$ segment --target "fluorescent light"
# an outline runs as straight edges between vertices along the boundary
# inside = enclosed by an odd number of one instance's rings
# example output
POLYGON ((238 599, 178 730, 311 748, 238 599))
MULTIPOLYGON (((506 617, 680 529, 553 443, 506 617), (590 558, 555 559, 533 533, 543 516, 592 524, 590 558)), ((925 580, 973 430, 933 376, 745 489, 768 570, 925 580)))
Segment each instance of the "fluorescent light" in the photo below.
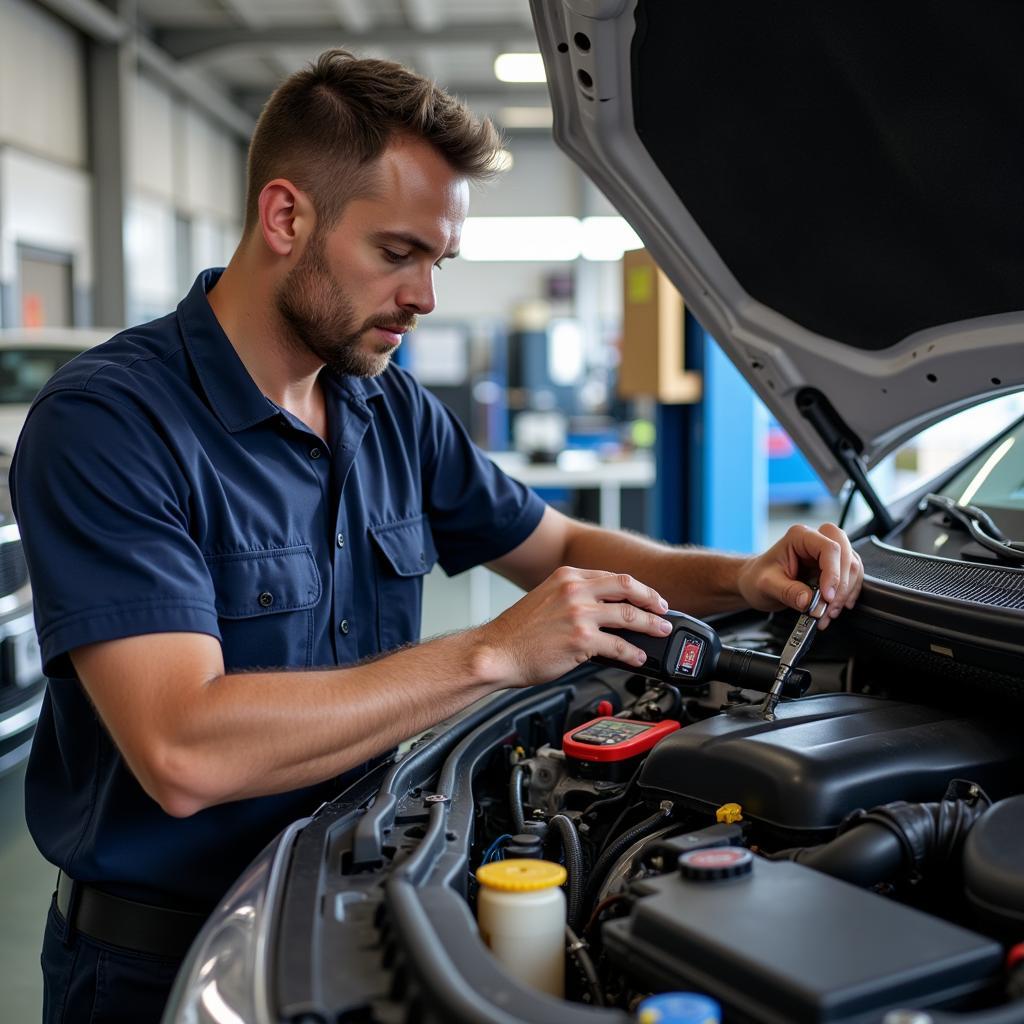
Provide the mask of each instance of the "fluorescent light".
POLYGON ((642 248, 642 242, 629 225, 620 217, 587 217, 581 221, 574 217, 551 216, 547 217, 469 217, 464 223, 459 255, 470 261, 534 261, 557 262, 571 261, 581 256, 592 261, 618 261, 626 249, 642 248))
POLYGON ((498 119, 502 126, 508 129, 540 129, 551 128, 553 121, 553 115, 550 106, 512 106, 501 108, 497 115, 498 119))
POLYGON ((596 261, 616 261, 622 258, 624 251, 643 247, 643 242, 629 224, 623 218, 616 216, 593 216, 582 219, 581 254, 585 259, 596 261))
POLYGON ((580 253, 581 224, 576 217, 469 217, 463 227, 459 252, 461 257, 471 261, 529 261, 560 262, 576 260, 580 253))
POLYGON ((497 79, 504 82, 525 83, 544 83, 546 79, 542 57, 539 52, 531 53, 502 53, 494 60, 494 72, 497 79))
POLYGON ((493 169, 498 172, 505 172, 512 168, 514 161, 512 153, 506 149, 499 149, 494 154, 491 163, 493 169))

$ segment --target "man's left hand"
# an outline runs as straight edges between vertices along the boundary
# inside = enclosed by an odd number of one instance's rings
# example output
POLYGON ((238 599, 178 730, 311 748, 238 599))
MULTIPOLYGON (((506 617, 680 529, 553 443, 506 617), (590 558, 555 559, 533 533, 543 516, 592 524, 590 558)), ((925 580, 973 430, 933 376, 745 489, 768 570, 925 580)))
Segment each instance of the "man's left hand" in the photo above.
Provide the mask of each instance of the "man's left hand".
POLYGON ((863 579, 863 566, 844 531, 834 524, 826 523, 816 530, 803 526, 792 526, 779 541, 761 555, 751 557, 739 572, 738 589, 745 602, 751 607, 763 611, 774 611, 786 606, 801 611, 806 610, 813 589, 806 581, 817 577, 822 600, 828 603, 818 629, 822 629, 845 608, 852 608, 860 592, 863 579))

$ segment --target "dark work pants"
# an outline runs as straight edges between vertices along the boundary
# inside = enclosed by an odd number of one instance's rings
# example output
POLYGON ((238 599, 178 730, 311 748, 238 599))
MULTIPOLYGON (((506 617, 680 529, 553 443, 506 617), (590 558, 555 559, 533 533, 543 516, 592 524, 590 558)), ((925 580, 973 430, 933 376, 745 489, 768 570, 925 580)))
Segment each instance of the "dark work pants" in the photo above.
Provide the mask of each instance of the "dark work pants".
POLYGON ((44 983, 43 1024, 158 1024, 179 966, 180 962, 127 951, 86 937, 77 932, 69 937, 67 924, 58 911, 54 898, 51 902, 45 930, 41 960, 44 983))

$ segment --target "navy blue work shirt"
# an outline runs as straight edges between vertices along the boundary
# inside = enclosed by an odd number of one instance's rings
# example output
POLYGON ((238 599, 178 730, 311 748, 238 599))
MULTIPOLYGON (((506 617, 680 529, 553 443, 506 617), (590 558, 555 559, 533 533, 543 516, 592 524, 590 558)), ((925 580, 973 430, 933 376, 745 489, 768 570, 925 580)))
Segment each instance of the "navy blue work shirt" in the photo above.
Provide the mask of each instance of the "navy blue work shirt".
POLYGON ((326 439, 261 394, 220 327, 206 299, 220 272, 204 271, 174 314, 123 333, 69 362, 49 381, 33 404, 17 448, 10 480, 34 592, 36 620, 48 688, 28 767, 25 805, 30 829, 43 855, 73 877, 138 900, 212 905, 257 852, 283 827, 337 793, 346 776, 295 792, 226 803, 181 820, 169 816, 145 794, 112 742, 77 680, 68 652, 82 645, 134 635, 173 631, 203 632, 221 640, 227 671, 343 665, 415 640, 419 634, 423 575, 438 561, 449 575, 497 558, 528 538, 545 509, 539 497, 506 476, 476 448, 448 410, 397 366, 372 379, 320 373, 329 414, 326 439))

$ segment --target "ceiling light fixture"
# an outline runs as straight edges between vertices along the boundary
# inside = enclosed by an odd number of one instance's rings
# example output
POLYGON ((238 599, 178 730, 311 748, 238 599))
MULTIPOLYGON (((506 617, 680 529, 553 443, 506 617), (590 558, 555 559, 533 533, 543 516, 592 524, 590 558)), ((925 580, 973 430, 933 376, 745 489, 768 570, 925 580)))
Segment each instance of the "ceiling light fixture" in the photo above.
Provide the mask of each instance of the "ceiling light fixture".
POLYGON ((494 171, 499 172, 505 172, 511 169, 514 163, 514 159, 512 153, 507 149, 503 149, 496 150, 492 158, 491 165, 494 171))
POLYGON ((542 83, 546 81, 544 66, 540 53, 510 53, 502 53, 494 60, 494 73, 499 81, 515 83, 542 83))
POLYGON ((574 217, 551 216, 547 217, 469 217, 464 223, 460 246, 460 257, 470 261, 523 261, 562 262, 575 260, 580 255, 580 221, 574 217))
POLYGON ((497 119, 505 129, 547 129, 551 127, 553 122, 552 109, 548 106, 513 106, 501 108, 496 115, 497 119))
POLYGON ((460 247, 460 256, 468 261, 504 262, 509 261, 570 262, 580 257, 594 261, 616 261, 622 258, 624 250, 641 247, 642 243, 630 226, 619 216, 577 218, 561 216, 538 216, 534 217, 468 217, 464 224, 460 247))
POLYGON ((622 259, 624 251, 642 248, 643 242, 629 224, 620 216, 591 216, 583 218, 581 228, 581 254, 584 259, 595 261, 614 261, 622 259))

